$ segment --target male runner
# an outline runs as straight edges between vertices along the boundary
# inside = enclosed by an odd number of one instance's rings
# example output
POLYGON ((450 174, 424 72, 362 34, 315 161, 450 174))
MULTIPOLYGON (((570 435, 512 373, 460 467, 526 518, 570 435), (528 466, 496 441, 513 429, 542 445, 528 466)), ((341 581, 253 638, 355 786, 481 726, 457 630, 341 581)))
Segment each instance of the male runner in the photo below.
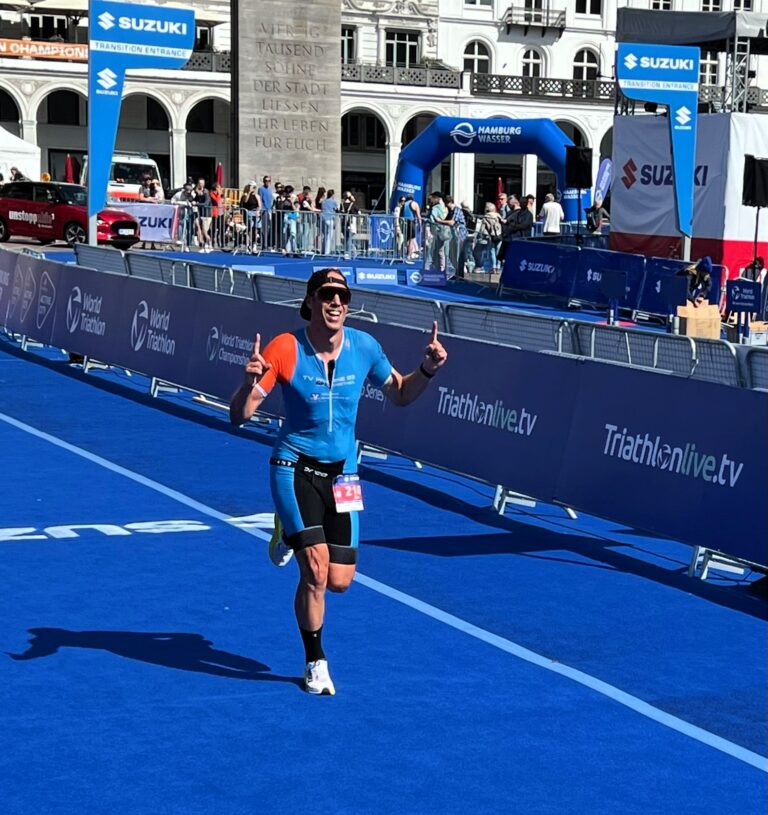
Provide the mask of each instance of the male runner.
POLYGON ((435 322, 420 366, 405 376, 393 368, 376 339, 363 331, 343 326, 352 296, 342 272, 334 268, 316 271, 310 278, 300 313, 309 323, 308 328, 276 336, 261 353, 259 333, 245 371, 245 380, 230 403, 230 420, 238 426, 250 418, 277 382, 283 386, 285 414, 270 460, 270 487, 284 535, 276 534, 270 544, 270 557, 276 565, 284 566, 295 552, 300 572, 294 607, 305 650, 305 688, 310 694, 335 694, 321 640, 325 606, 325 591, 344 592, 354 577, 357 562, 359 493, 356 477, 356 443, 354 434, 358 405, 366 377, 396 405, 406 406, 422 394, 448 355, 438 339, 435 322))

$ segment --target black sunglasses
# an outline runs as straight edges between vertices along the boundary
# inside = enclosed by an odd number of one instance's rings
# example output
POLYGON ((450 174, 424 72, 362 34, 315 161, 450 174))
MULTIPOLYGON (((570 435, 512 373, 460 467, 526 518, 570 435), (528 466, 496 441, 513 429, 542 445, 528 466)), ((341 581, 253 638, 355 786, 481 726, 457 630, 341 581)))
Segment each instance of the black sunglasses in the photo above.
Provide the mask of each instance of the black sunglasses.
POLYGON ((316 294, 319 300, 323 302, 329 303, 333 301, 337 294, 342 305, 348 305, 351 300, 351 293, 349 289, 334 286, 332 287, 323 287, 317 290, 316 294))

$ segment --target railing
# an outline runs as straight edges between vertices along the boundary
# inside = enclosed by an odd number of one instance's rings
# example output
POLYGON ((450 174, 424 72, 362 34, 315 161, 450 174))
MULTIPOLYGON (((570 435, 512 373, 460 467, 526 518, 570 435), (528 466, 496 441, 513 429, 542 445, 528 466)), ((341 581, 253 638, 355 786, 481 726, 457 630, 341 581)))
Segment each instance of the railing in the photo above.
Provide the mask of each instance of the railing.
POLYGON ((517 5, 512 5, 508 7, 503 16, 503 21, 508 30, 513 26, 527 26, 531 25, 564 29, 566 25, 566 14, 564 9, 549 8, 547 0, 543 0, 542 5, 546 4, 547 8, 534 8, 526 7, 522 2, 517 5))
POLYGON ((421 66, 404 67, 388 66, 354 63, 342 63, 341 68, 341 77, 342 81, 446 88, 460 89, 462 72, 421 66))
POLYGON ((475 74, 471 77, 471 92, 475 95, 512 96, 544 98, 548 97, 571 98, 589 102, 600 102, 613 103, 616 83, 608 80, 588 80, 562 79, 491 74, 475 74))

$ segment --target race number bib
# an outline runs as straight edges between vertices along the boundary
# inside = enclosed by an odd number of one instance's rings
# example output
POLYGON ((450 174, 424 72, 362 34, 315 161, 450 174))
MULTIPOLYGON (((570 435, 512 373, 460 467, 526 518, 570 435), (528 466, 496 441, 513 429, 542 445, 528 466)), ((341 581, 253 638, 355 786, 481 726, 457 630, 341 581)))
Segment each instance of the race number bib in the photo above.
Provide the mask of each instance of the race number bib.
POLYGON ((335 477, 333 484, 333 493, 336 511, 342 513, 357 511, 361 511, 364 509, 362 496, 362 486, 358 475, 354 474, 345 474, 335 477))

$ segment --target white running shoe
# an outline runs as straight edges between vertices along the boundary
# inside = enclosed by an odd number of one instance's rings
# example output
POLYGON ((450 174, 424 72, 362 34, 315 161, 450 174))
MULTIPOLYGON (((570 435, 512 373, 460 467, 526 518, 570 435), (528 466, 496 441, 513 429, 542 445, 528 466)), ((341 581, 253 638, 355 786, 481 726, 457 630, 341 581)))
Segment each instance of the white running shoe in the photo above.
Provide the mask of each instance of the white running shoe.
POLYGON ((324 659, 308 662, 307 664, 304 677, 305 689, 308 693, 318 695, 335 695, 335 688, 328 671, 328 662, 324 659))
POLYGON ((268 551, 271 562, 278 567, 283 567, 290 561, 293 556, 293 550, 284 543, 283 536, 283 527, 277 514, 274 515, 274 530, 268 546, 268 551))

